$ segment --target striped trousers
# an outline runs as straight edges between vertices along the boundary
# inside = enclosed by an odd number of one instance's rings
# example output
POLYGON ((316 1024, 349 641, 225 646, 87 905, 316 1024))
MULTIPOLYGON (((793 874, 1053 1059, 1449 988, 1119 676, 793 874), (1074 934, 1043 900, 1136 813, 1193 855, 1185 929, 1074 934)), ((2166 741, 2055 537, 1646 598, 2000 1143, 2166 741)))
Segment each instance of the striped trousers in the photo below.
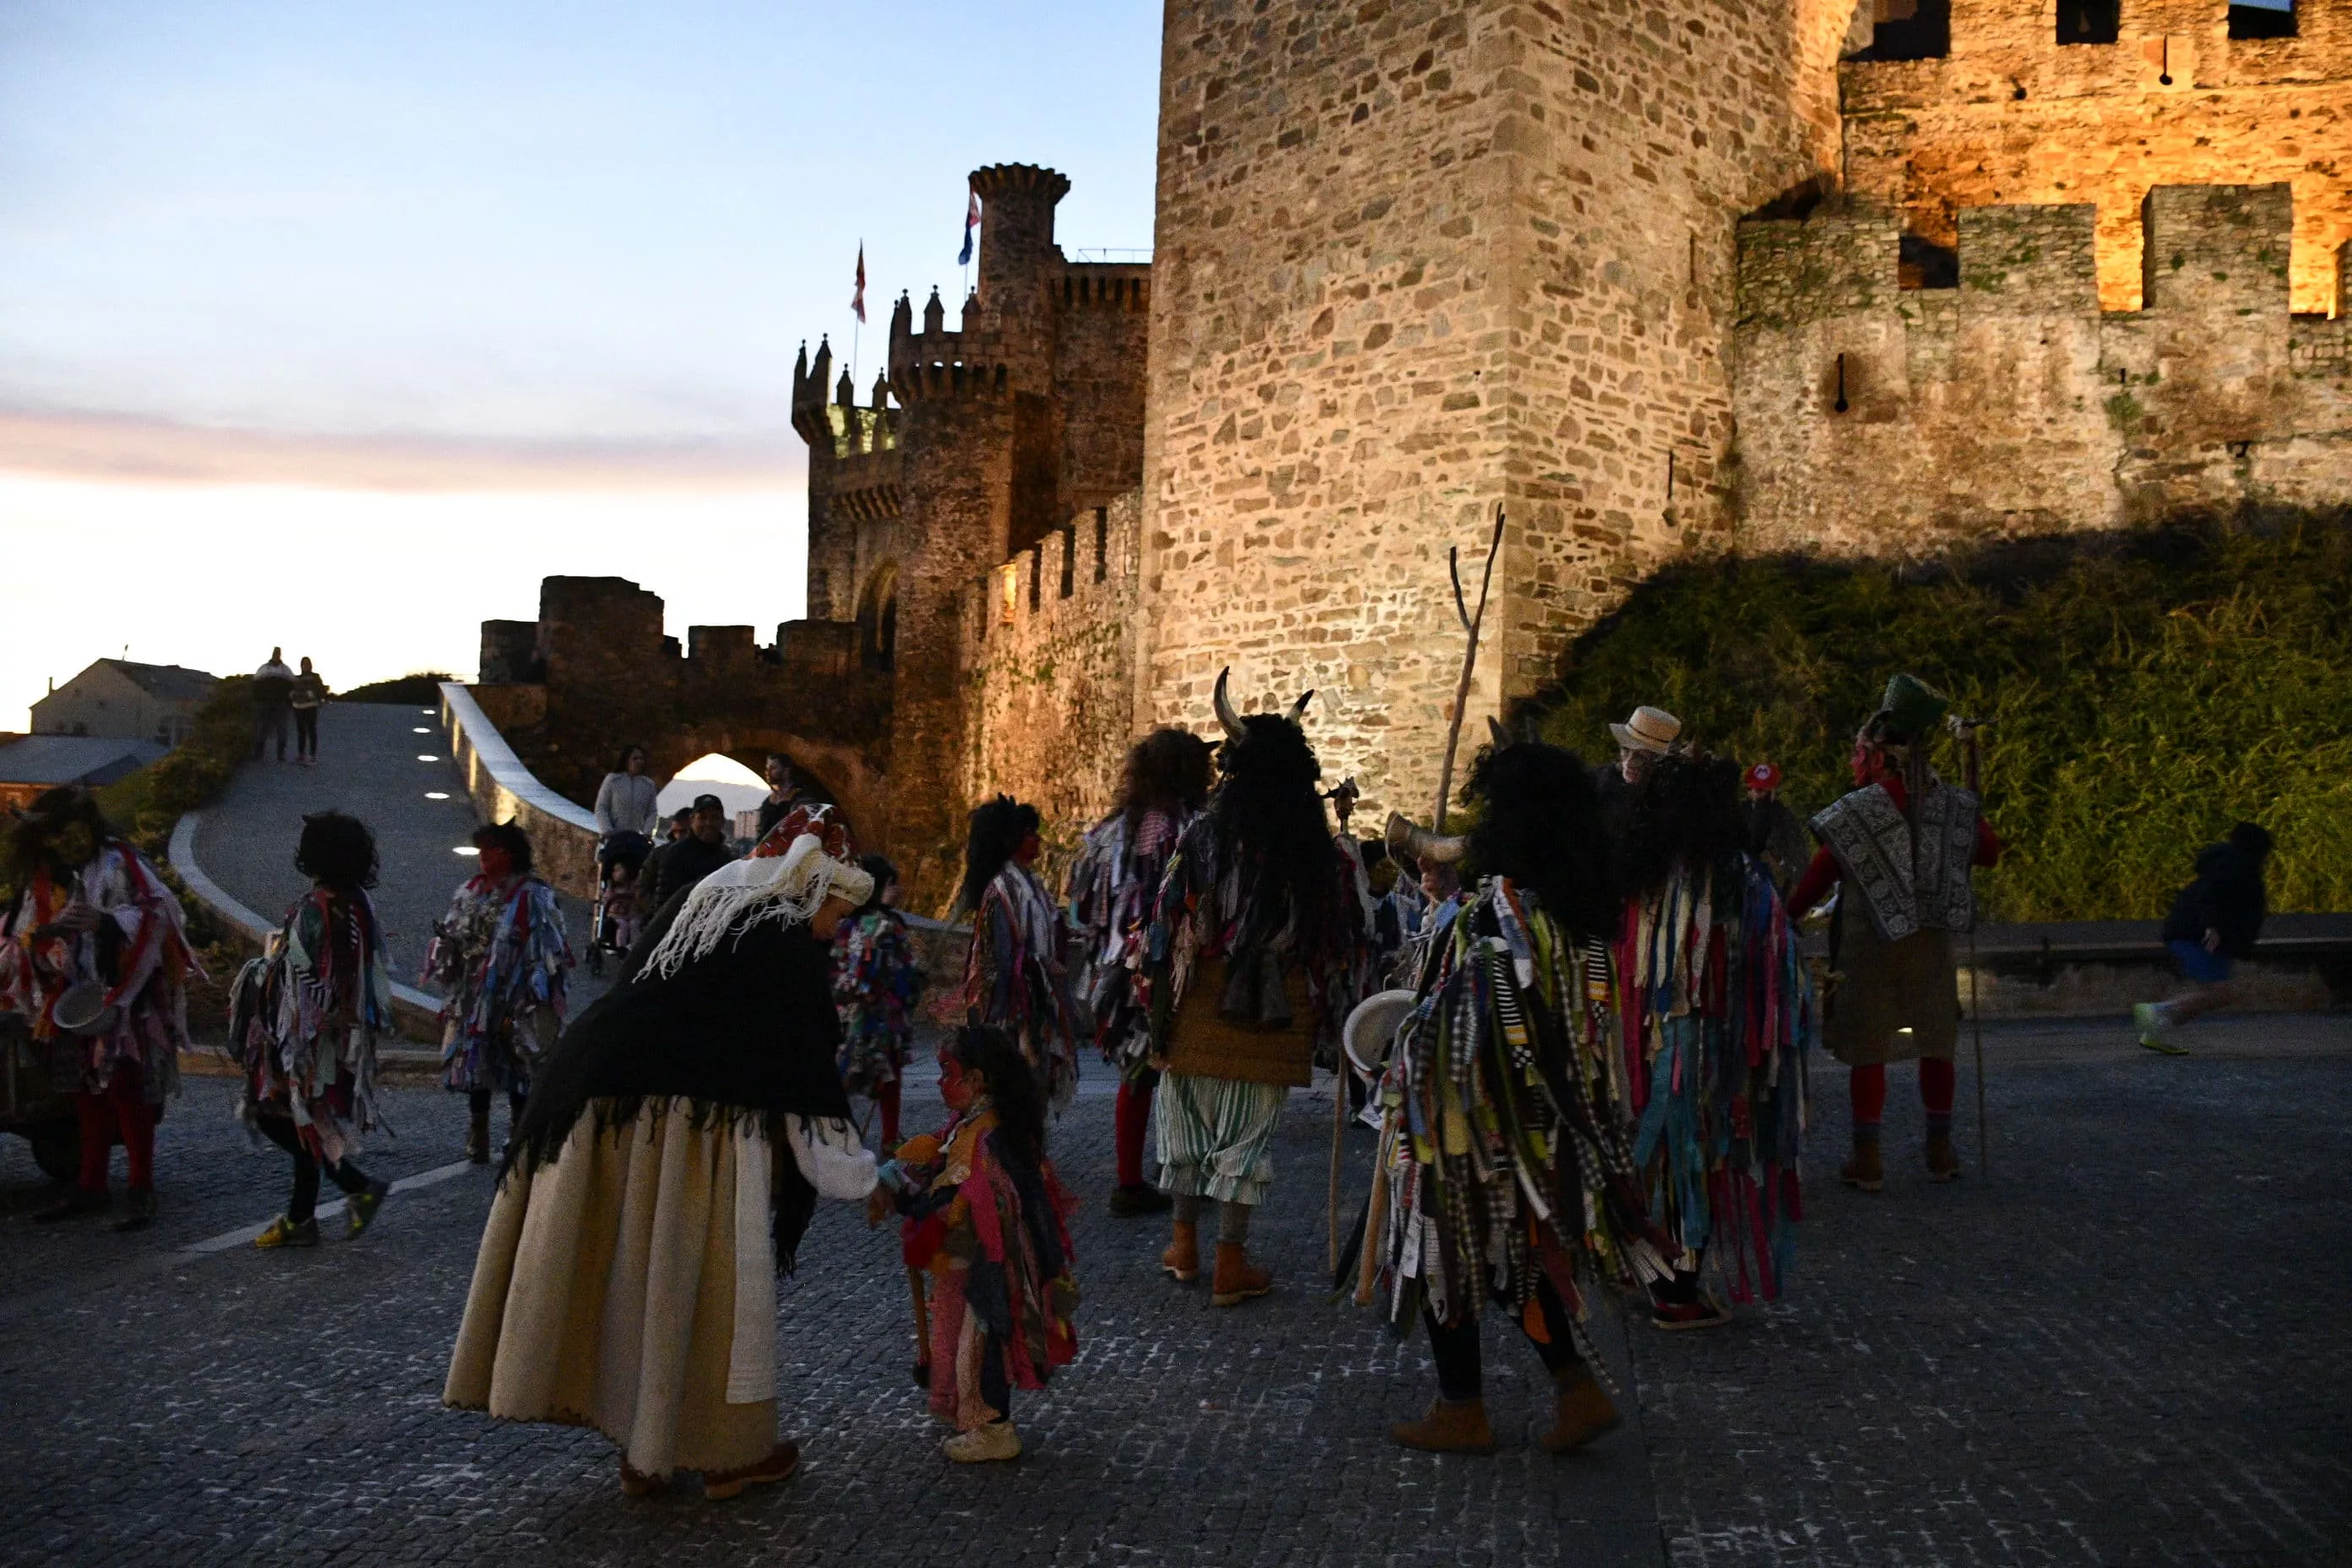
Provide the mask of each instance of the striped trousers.
POLYGON ((1174 1196, 1199 1196, 1255 1206, 1263 1201, 1274 1175, 1273 1140, 1288 1090, 1281 1086, 1171 1072, 1165 1074, 1153 1103, 1154 1138, 1161 1165, 1158 1186, 1174 1196))

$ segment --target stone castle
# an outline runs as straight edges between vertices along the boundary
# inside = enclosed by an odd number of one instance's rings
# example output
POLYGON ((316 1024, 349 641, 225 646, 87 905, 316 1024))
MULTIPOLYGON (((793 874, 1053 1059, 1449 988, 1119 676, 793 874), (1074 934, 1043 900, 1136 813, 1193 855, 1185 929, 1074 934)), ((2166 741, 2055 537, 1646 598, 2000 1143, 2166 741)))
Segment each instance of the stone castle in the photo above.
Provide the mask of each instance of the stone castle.
POLYGON ((662 637, 659 601, 616 579, 549 579, 540 621, 485 626, 484 705, 558 788, 588 789, 624 732, 653 738, 663 768, 709 750, 784 749, 845 803, 860 832, 941 892, 971 803, 1001 789, 1037 801, 1065 840, 1109 804, 1126 742, 1157 722, 1208 729, 1210 684, 1228 663, 1245 709, 1318 691, 1308 724, 1330 776, 1354 775, 1370 809, 1428 809, 1462 650, 1445 558, 1458 545, 1475 574, 1497 505, 1509 516, 1469 713, 1497 713, 1553 679, 1569 641, 1659 564, 1695 550, 1916 552, 1979 535, 2124 526, 2187 510, 2352 503, 2352 0, 2304 0, 2291 12, 2188 0, 1604 0, 1592 4, 1171 0, 1163 39, 1155 257, 1149 266, 1072 263, 1055 244, 1062 175, 1022 164, 982 168, 979 283, 949 331, 942 300, 898 302, 884 374, 861 391, 819 350, 794 371, 793 424, 809 446, 809 615, 759 648, 750 628, 693 627, 686 652, 662 637))

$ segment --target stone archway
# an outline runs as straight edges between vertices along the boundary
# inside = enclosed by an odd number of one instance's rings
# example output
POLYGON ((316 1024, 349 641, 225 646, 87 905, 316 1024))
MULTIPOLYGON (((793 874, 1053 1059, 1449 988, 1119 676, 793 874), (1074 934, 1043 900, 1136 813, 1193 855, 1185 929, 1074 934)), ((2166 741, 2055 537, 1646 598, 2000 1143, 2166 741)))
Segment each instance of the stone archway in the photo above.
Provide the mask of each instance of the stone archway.
POLYGON ((861 849, 887 852, 887 773, 866 747, 840 741, 819 739, 775 725, 705 723, 665 733, 652 745, 654 770, 667 778, 692 761, 712 752, 727 755, 758 773, 771 752, 789 758, 804 787, 838 805, 861 849))

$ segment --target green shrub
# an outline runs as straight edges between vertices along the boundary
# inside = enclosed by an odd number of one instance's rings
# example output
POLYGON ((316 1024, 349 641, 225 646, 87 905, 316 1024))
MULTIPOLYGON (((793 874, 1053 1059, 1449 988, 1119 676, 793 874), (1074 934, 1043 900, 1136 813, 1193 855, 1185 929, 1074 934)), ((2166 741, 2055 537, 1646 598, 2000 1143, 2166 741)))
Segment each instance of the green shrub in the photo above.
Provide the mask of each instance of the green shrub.
MULTIPOLYGON (((1984 738, 1988 815, 2010 845, 2002 866, 1984 879, 1989 918, 2018 921, 2161 917, 2196 853, 2242 817, 2261 821, 2277 839, 2268 878, 2273 908, 2284 910, 2352 910, 2352 520, 2336 514, 2252 532, 2193 526, 2000 545, 1918 567, 1782 557, 1683 563, 1656 575, 1571 648, 1559 686, 1538 699, 1544 735, 1599 760, 1614 754, 1605 724, 1650 701, 1676 713, 1694 742, 1742 758, 1779 762, 1790 805, 1810 813, 1847 787, 1851 740, 1892 672, 1906 668, 1952 695, 1957 710, 1995 721, 1984 738)), ((1937 762, 1948 777, 1958 773, 1957 746, 1944 742, 1937 762)))
POLYGON ((336 700, 359 703, 378 703, 437 707, 440 700, 439 686, 457 678, 445 672, 413 672, 400 678, 369 683, 335 695, 336 700))

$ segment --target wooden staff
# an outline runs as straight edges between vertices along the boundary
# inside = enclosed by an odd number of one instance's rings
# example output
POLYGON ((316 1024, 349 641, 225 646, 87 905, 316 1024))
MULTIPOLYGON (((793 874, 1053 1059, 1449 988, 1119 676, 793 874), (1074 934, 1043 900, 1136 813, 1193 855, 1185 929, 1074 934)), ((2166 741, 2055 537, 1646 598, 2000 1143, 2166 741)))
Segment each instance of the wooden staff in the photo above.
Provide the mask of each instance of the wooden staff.
POLYGON ((906 1271, 910 1295, 917 1346, 917 1363, 928 1366, 930 1361, 929 1320, 926 1285, 923 1271, 912 1266, 908 1266, 906 1271))
MULTIPOLYGON (((1970 1008, 1975 1067, 1980 1174, 1989 1179, 1992 1171, 1987 1114, 1987 1090, 1981 1027, 1980 983, 1976 947, 1976 921, 1973 906, 1968 935, 1969 962, 1970 973, 1970 1008)), ((1964 780, 1968 791, 1978 797, 1979 816, 1983 807, 1980 780, 1980 744, 1978 732, 1991 721, 1955 717, 1950 726, 1964 745, 1964 780)), ((1972 833, 1969 852, 1971 867, 1976 845, 1972 833)))
POLYGON ((1448 800, 1460 733, 1466 708, 1493 572, 1502 540, 1506 520, 1504 508, 1498 501, 1490 545, 1482 575, 1481 592, 1475 615, 1466 605, 1459 572, 1458 547, 1449 548, 1449 568, 1457 616, 1467 637, 1465 654, 1457 685, 1441 769, 1432 831, 1441 835, 1445 831, 1448 800))

